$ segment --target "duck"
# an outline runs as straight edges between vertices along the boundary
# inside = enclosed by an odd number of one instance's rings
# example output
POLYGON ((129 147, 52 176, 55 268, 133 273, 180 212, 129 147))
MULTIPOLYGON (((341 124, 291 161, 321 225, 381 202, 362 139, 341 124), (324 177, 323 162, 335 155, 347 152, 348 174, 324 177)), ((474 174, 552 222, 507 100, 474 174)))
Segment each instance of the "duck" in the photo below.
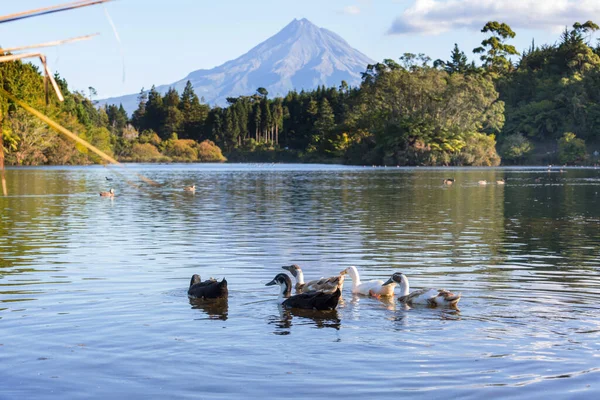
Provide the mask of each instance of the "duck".
POLYGON ((484 186, 482 185, 487 185, 487 181, 485 180, 480 180, 479 179, 478 184, 484 186))
POLYGON ((375 297, 386 296, 393 296, 395 284, 391 285, 383 286, 383 280, 372 280, 364 282, 361 282, 357 268, 355 266, 351 266, 340 272, 340 275, 350 275, 353 283, 352 292, 354 294, 366 295, 375 297))
POLYGON ((442 289, 427 288, 414 291, 411 293, 410 291, 408 278, 401 271, 393 274, 391 278, 383 284, 385 286, 390 285, 395 283, 400 285, 400 294, 399 301, 408 305, 419 304, 434 306, 441 306, 456 307, 461 297, 461 293, 455 294, 446 290, 442 289))
POLYGON ((453 178, 448 178, 444 179, 443 183, 447 185, 452 185, 455 181, 455 179, 453 178))
POLYGON ((502 178, 498 180, 495 182, 499 185, 504 185, 506 182, 505 178, 502 178))
POLYGON ((339 287, 332 293, 328 293, 320 291, 311 291, 298 294, 291 296, 292 284, 291 278, 286 273, 279 273, 268 283, 265 286, 279 285, 281 289, 279 294, 278 301, 282 306, 290 308, 311 309, 323 311, 336 309, 341 295, 341 291, 339 287))
POLYGON ((227 282, 225 278, 220 282, 212 278, 202 282, 200 275, 194 274, 191 279, 189 288, 187 293, 190 297, 202 299, 225 298, 228 296, 227 282))
POLYGON ((105 177, 107 181, 113 181, 113 178, 107 177, 105 177))
POLYGON ((184 187, 184 191, 191 192, 195 192, 195 184, 192 184, 194 185, 184 187))
POLYGON ((302 269, 296 263, 289 266, 283 266, 282 268, 290 272, 292 276, 296 279, 295 289, 297 293, 302 293, 312 291, 334 292, 339 286, 340 292, 343 288, 345 276, 341 275, 309 281, 305 283, 302 269))
POLYGON ((114 197, 114 190, 112 187, 110 190, 106 192, 107 191, 100 192, 99 195, 103 197, 114 197))

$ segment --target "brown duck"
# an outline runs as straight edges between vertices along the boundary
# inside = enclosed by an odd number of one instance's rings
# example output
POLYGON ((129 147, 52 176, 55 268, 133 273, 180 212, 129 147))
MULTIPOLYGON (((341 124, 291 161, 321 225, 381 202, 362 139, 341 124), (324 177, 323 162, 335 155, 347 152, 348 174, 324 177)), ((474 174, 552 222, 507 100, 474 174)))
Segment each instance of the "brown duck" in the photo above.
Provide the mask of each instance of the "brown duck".
POLYGON ((102 197, 114 197, 114 189, 111 188, 108 192, 104 191, 105 192, 101 192, 98 194, 102 197))
POLYGON ((296 280, 295 288, 297 293, 302 293, 312 291, 319 291, 331 293, 335 291, 338 287, 342 291, 345 277, 341 274, 336 276, 314 280, 305 283, 302 269, 296 264, 288 266, 283 266, 282 268, 290 272, 291 274, 296 280))

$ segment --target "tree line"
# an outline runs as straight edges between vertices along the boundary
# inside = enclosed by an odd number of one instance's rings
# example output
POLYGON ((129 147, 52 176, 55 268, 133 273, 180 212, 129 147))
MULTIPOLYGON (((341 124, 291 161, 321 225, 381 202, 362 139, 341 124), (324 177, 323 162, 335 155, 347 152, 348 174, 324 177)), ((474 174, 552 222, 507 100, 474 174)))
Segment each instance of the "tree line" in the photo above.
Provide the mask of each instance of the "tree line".
MULTIPOLYGON (((43 80, 36 67, 18 62, 0 65, 0 77, 5 88, 51 115, 103 150, 124 161, 223 161, 222 151, 231 161, 312 161, 386 165, 498 165, 502 158, 505 163, 538 163, 547 162, 580 163, 597 161, 589 150, 600 143, 600 75, 600 46, 592 44, 592 35, 599 27, 589 20, 566 29, 554 44, 537 46, 534 42, 521 55, 509 41, 517 35, 506 23, 490 22, 483 27, 484 41, 473 51, 478 63, 455 45, 448 60, 433 60, 422 54, 404 54, 397 60, 388 59, 366 67, 360 86, 351 88, 345 81, 337 87, 319 87, 313 90, 291 91, 283 97, 270 98, 267 90, 259 87, 254 94, 228 98, 225 106, 210 106, 196 95, 189 81, 181 94, 171 88, 163 95, 154 88, 140 91, 137 108, 130 117, 121 106, 95 107, 92 95, 69 91, 66 81, 57 75, 57 80, 66 96, 65 103, 44 103, 43 80)), ((16 164, 71 163, 97 162, 94 156, 72 146, 5 100, 1 100, 7 162, 16 164)))

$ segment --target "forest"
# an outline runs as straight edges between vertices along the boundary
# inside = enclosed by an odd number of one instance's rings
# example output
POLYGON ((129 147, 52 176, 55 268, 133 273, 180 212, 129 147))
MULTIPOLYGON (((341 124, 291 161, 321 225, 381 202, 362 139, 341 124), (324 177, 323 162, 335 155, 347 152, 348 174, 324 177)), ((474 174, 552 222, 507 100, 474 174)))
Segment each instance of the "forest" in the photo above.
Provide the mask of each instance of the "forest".
MULTIPOLYGON (((471 60, 456 44, 447 60, 433 60, 422 54, 404 54, 396 61, 390 58, 366 67, 360 87, 351 87, 344 81, 337 87, 321 87, 308 91, 291 91, 284 97, 270 98, 267 89, 259 88, 255 93, 228 99, 225 107, 210 106, 197 96, 190 82, 180 94, 172 88, 163 95, 153 88, 140 91, 138 107, 130 117, 120 105, 96 106, 93 87, 87 92, 69 90, 68 83, 57 73, 55 77, 65 97, 63 104, 45 94, 43 78, 36 66, 18 61, 0 64, 0 81, 4 88, 105 152, 124 162, 196 162, 247 161, 322 162, 367 165, 495 166, 501 164, 536 164, 557 163, 573 165, 597 163, 600 140, 600 46, 592 44, 592 34, 600 28, 589 20, 566 28, 554 44, 532 45, 521 53, 509 42, 517 35, 507 24, 489 21, 482 29, 483 40, 471 60)), ((77 164, 99 163, 100 159, 86 149, 70 142, 5 98, 0 97, 0 119, 6 163, 10 165, 77 164)))

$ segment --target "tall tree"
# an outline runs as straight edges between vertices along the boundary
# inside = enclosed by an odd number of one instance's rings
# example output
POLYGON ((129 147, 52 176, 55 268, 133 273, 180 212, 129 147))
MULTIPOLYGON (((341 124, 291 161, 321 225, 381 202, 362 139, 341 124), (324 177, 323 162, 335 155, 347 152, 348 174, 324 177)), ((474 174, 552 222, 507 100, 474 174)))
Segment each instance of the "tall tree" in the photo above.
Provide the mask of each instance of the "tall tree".
POLYGON ((158 133, 162 140, 168 139, 171 134, 165 134, 163 130, 165 115, 162 96, 156 89, 154 85, 153 85, 148 93, 148 99, 145 106, 145 110, 146 110, 142 126, 144 130, 152 130, 158 133))
POLYGON ((183 117, 179 107, 180 100, 177 91, 173 88, 169 88, 163 99, 163 104, 164 120, 159 132, 160 137, 168 137, 173 133, 177 133, 179 135, 183 121, 183 117))
POLYGON ((320 103, 319 106, 317 119, 314 126, 315 133, 318 137, 322 143, 325 139, 328 133, 332 130, 335 125, 335 116, 327 98, 323 98, 320 103))
POLYGON ((508 39, 513 39, 516 35, 509 25, 495 21, 491 21, 486 24, 481 31, 483 33, 491 33, 490 37, 482 41, 481 46, 474 49, 473 52, 477 54, 482 54, 480 58, 486 68, 493 73, 500 74, 507 72, 513 69, 512 64, 508 58, 512 55, 518 55, 519 53, 514 46, 506 43, 508 39))
POLYGON ((194 91, 191 82, 187 81, 186 85, 182 93, 179 105, 179 109, 182 113, 183 121, 182 132, 180 136, 181 138, 194 139, 199 141, 206 138, 204 131, 204 125, 208 117, 210 109, 207 105, 202 103, 194 91))
POLYGON ((106 106, 105 110, 108 118, 108 122, 110 133, 117 136, 121 136, 123 131, 127 124, 128 120, 126 112, 121 103, 120 106, 110 105, 106 106))
POLYGON ((450 74, 457 73, 465 73, 471 70, 472 66, 469 64, 468 59, 465 53, 459 49, 458 45, 455 43, 453 50, 451 54, 451 59, 447 61, 443 61, 439 59, 434 62, 434 67, 443 69, 450 74))
POLYGON ((140 131, 146 129, 145 123, 146 113, 146 104, 148 99, 148 95, 143 87, 138 96, 138 108, 133 112, 131 120, 132 123, 135 128, 140 131))

